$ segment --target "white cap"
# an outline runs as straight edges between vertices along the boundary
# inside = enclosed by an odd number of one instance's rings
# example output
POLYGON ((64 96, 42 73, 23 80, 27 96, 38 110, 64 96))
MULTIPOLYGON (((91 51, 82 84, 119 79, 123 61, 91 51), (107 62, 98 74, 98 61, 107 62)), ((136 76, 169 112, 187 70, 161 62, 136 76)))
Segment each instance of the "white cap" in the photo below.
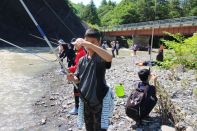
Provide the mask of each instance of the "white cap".
POLYGON ((57 43, 61 44, 65 44, 65 42, 61 39, 57 41, 59 42, 57 43))

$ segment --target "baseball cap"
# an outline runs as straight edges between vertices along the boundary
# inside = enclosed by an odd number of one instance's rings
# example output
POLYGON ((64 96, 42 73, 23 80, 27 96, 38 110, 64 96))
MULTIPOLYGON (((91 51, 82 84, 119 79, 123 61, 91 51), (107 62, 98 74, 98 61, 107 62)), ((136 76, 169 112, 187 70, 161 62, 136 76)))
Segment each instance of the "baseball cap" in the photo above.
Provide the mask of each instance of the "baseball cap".
POLYGON ((57 43, 61 44, 65 44, 64 40, 62 39, 61 39, 57 41, 59 42, 57 43))
POLYGON ((71 44, 75 45, 76 44, 75 40, 76 42, 76 38, 72 38, 71 40, 71 44))

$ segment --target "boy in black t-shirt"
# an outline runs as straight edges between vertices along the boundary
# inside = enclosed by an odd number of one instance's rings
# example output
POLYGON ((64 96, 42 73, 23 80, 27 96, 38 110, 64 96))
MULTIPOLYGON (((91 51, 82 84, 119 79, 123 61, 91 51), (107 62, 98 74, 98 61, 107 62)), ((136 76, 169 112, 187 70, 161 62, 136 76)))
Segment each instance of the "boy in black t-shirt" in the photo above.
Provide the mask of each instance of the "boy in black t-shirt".
POLYGON ((74 74, 69 74, 67 77, 68 80, 73 81, 76 83, 79 83, 80 96, 82 99, 84 103, 84 117, 86 129, 88 131, 106 131, 106 129, 102 129, 101 126, 101 118, 103 106, 103 99, 106 95, 109 89, 109 88, 106 83, 105 77, 106 69, 108 69, 111 67, 112 57, 108 52, 100 47, 100 40, 101 36, 99 31, 95 29, 88 29, 85 34, 85 39, 79 38, 76 40, 76 44, 80 44, 79 45, 84 47, 87 51, 87 55, 81 58, 74 76, 74 74))

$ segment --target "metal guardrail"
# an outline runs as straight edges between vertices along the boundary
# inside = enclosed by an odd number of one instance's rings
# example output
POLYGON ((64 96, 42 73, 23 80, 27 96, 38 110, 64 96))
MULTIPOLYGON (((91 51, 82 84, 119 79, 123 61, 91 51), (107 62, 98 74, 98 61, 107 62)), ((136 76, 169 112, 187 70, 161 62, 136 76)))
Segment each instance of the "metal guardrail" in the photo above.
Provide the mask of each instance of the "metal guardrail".
POLYGON ((109 27, 101 27, 100 30, 104 32, 115 31, 131 30, 140 29, 148 29, 153 27, 154 25, 154 28, 171 27, 184 26, 188 26, 197 25, 197 16, 192 16, 190 17, 184 17, 172 19, 168 19, 162 20, 151 21, 135 23, 119 25, 116 25, 111 27, 107 26, 109 27))

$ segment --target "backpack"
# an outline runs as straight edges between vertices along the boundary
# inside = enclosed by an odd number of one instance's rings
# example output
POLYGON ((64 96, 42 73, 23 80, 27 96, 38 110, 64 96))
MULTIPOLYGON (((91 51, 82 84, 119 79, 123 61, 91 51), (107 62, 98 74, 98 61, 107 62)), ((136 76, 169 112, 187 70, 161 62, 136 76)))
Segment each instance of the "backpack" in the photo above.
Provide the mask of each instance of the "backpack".
POLYGON ((139 83, 137 88, 132 92, 127 101, 125 111, 126 111, 126 115, 136 121, 139 122, 145 117, 148 116, 148 115, 154 107, 156 105, 157 99, 155 95, 155 91, 154 89, 155 87, 148 84, 147 83, 144 89, 140 89, 139 86, 140 86, 144 83, 139 83))

